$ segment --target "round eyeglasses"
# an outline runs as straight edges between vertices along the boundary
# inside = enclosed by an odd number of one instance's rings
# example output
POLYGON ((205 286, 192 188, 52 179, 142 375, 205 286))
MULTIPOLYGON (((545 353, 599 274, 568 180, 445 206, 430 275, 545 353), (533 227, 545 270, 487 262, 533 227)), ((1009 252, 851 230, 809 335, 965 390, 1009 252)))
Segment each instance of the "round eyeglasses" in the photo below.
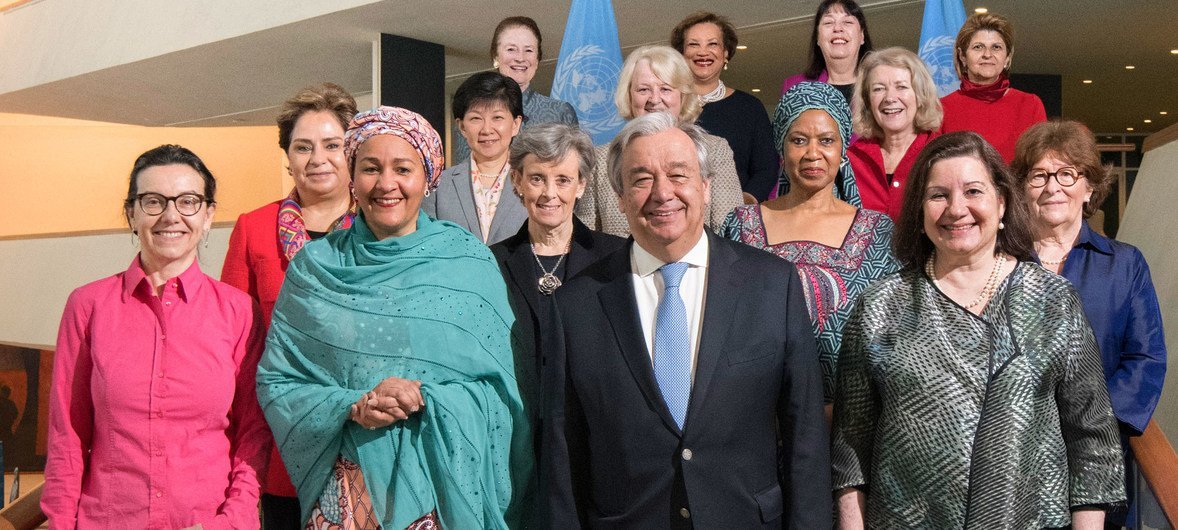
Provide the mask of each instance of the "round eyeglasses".
POLYGON ((156 193, 141 193, 136 196, 141 209, 147 215, 160 215, 166 210, 169 202, 173 202, 178 213, 184 216, 192 216, 199 212, 207 199, 202 195, 190 193, 169 197, 156 193))
POLYGON ((1041 170, 1034 170, 1030 172, 1027 181, 1028 185, 1033 188, 1040 188, 1045 186, 1053 176, 1060 186, 1067 187, 1073 186, 1077 182, 1081 175, 1076 168, 1068 166, 1061 168, 1054 172, 1048 172, 1041 170))

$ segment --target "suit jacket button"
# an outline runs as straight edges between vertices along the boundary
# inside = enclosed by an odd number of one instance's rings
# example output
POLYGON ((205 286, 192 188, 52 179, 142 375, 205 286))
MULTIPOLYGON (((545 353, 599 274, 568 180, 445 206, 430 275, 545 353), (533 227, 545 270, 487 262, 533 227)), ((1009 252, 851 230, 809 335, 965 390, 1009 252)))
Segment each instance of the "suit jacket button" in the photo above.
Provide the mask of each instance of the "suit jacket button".
POLYGON ((683 519, 689 519, 691 514, 690 514, 689 510, 685 507, 680 509, 680 514, 683 519))
POLYGON ((692 451, 689 449, 684 449, 681 453, 682 459, 686 461, 690 461, 692 459, 693 455, 692 451))

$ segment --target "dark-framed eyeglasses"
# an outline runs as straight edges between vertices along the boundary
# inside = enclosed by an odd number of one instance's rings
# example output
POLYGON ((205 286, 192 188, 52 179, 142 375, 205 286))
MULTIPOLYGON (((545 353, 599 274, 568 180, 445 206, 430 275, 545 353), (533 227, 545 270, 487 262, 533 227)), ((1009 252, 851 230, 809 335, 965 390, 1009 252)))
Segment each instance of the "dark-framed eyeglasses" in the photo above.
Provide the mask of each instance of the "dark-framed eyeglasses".
POLYGON ((142 211, 149 215, 160 215, 166 210, 169 202, 173 202, 178 213, 184 216, 192 216, 199 212, 207 200, 203 195, 188 193, 170 197, 155 193, 141 193, 136 196, 142 211))
POLYGON ((1063 167, 1054 172, 1048 172, 1041 170, 1033 170, 1029 173, 1027 181, 1028 185, 1033 188, 1040 188, 1045 186, 1053 176, 1059 185, 1065 187, 1069 187, 1074 185, 1082 175, 1076 168, 1068 166, 1069 167, 1063 167))

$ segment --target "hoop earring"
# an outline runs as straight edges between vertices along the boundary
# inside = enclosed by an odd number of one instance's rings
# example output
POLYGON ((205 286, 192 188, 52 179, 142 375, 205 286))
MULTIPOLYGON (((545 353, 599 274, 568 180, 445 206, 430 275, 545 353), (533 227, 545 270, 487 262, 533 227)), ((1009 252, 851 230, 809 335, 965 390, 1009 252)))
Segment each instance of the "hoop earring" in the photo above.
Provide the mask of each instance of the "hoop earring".
POLYGON ((424 192, 424 197, 427 198, 431 195, 431 190, 427 187, 424 192))

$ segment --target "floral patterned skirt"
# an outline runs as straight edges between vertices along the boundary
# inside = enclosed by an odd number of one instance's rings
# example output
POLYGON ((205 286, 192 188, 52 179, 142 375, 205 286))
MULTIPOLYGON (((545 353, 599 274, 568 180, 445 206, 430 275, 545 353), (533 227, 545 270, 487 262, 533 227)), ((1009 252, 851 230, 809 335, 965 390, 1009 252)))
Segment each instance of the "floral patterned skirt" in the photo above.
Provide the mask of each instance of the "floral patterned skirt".
MULTIPOLYGON (((371 498, 363 479, 363 474, 359 465, 341 457, 337 458, 332 473, 332 480, 328 483, 312 511, 310 518, 304 526, 304 530, 381 530, 381 526, 372 510, 371 498)), ((436 511, 432 511, 410 524, 406 530, 441 530, 436 511)))

